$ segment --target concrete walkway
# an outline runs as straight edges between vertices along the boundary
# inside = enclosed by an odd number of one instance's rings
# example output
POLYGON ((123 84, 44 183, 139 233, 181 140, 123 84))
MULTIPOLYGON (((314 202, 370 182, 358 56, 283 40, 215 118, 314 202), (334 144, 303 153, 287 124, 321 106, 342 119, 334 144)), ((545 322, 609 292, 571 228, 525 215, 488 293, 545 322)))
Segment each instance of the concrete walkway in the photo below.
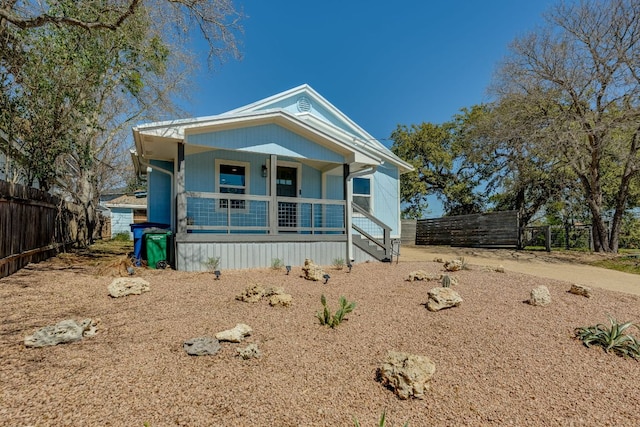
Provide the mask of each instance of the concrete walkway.
POLYGON ((399 261, 403 262, 418 261, 432 261, 437 257, 447 260, 463 256, 467 263, 475 265, 484 265, 492 267, 503 266, 505 270, 589 286, 633 294, 640 295, 640 275, 633 274, 555 259, 551 262, 534 257, 527 257, 524 253, 504 251, 478 251, 462 248, 458 248, 422 246, 402 246, 399 261))

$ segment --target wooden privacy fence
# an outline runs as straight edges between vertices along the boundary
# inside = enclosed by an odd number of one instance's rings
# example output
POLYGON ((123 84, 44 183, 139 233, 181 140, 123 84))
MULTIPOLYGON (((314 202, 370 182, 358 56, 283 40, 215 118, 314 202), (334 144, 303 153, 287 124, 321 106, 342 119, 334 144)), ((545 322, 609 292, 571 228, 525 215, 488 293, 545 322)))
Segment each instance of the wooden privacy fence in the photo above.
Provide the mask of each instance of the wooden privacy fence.
POLYGON ((0 277, 8 276, 31 262, 38 262, 48 258, 63 250, 65 245, 73 243, 78 232, 79 209, 73 205, 62 201, 56 197, 36 189, 6 182, 0 180, 0 277))
POLYGON ((500 248, 519 248, 519 226, 518 211, 510 211, 475 214, 418 220, 416 227, 416 245, 443 245, 465 247, 500 248))
POLYGON ((416 219, 401 219, 401 245, 416 245, 416 219))

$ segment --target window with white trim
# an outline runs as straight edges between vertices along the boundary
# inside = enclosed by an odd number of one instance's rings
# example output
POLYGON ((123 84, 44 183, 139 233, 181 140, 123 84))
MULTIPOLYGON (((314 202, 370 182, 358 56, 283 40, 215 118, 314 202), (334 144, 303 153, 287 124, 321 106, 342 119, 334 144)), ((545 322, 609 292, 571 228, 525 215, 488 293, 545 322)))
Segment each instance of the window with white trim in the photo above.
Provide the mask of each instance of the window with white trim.
MULTIPOLYGON (((249 170, 249 163, 221 160, 216 160, 216 181, 219 194, 220 193, 233 195, 234 194, 248 194, 249 170)), ((230 200, 231 209, 246 209, 246 200, 230 200)), ((221 199, 219 202, 219 208, 226 209, 228 206, 227 200, 221 199)))
POLYGON ((367 212, 371 213, 371 178, 366 178, 356 177, 352 179, 353 187, 353 202, 367 212))

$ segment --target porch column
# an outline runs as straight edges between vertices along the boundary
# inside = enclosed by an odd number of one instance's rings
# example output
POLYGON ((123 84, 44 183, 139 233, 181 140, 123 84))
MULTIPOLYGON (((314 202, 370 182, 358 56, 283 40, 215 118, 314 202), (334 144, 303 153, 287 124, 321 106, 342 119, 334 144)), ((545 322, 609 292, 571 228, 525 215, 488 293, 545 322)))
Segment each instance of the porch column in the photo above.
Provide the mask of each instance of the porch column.
POLYGON ((278 220, 277 184, 276 180, 277 172, 277 155, 273 154, 270 155, 269 180, 269 191, 271 197, 269 207, 269 220, 270 234, 277 234, 278 220))
POLYGON ((352 227, 351 188, 349 184, 350 166, 349 164, 343 164, 343 191, 345 202, 345 226, 347 237, 346 257, 347 263, 351 263, 353 259, 353 240, 352 227))
POLYGON ((177 169, 175 177, 176 181, 176 203, 177 207, 176 212, 176 225, 177 223, 176 232, 178 234, 187 234, 187 220, 186 213, 187 203, 185 191, 185 150, 184 141, 177 143, 177 169))

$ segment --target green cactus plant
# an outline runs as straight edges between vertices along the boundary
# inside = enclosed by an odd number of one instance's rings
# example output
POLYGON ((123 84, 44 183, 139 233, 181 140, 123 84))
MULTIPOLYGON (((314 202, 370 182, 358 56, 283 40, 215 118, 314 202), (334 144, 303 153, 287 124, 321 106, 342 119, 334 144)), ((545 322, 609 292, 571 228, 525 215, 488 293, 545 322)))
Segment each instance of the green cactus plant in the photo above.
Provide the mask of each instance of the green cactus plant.
POLYGON ((442 275, 441 280, 441 286, 447 288, 451 287, 452 281, 451 282, 451 277, 448 275, 442 275))
POLYGON ((356 302, 348 302, 344 296, 341 296, 339 300, 340 307, 333 316, 327 305, 326 298, 323 293, 321 296, 321 302, 323 306, 322 312, 317 312, 316 315, 321 325, 325 325, 334 328, 345 320, 345 316, 353 311, 356 306, 356 302))

